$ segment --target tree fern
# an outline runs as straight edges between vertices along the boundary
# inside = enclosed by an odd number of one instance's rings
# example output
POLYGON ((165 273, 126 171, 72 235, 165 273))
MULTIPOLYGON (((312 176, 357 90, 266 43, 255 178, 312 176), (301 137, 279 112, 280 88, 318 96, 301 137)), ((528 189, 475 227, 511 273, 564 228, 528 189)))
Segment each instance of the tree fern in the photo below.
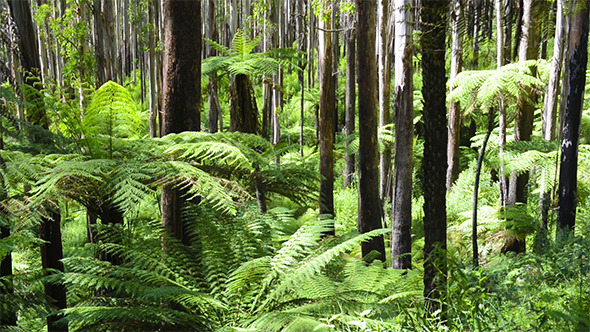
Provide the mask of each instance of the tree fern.
POLYGON ((497 70, 487 70, 465 71, 461 72, 452 80, 448 84, 452 89, 447 98, 449 101, 460 102, 464 110, 471 112, 476 108, 480 106, 484 108, 491 107, 496 103, 498 99, 516 101, 517 97, 522 94, 523 89, 529 89, 540 92, 545 83, 545 79, 541 75, 546 72, 548 65, 546 61, 530 60, 522 64, 509 64, 504 66, 497 70), (540 69, 541 76, 531 76, 530 66, 535 66, 540 69))

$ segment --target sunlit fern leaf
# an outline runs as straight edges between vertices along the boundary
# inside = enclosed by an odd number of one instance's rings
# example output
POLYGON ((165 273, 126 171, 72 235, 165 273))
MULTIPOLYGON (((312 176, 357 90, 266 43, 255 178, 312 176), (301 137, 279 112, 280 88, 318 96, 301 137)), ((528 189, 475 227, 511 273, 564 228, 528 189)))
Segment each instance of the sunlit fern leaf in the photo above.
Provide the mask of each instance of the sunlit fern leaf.
MULTIPOLYGON (((88 148, 91 149, 91 153, 98 153, 105 147, 96 145, 92 140, 94 137, 102 135, 111 138, 116 137, 120 138, 137 137, 141 123, 138 123, 138 110, 134 100, 128 91, 123 87, 111 81, 109 81, 101 86, 93 95, 90 106, 86 109, 82 123, 87 142, 89 143, 88 148)), ((113 153, 112 141, 108 140, 108 145, 106 150, 109 154, 113 153)))
MULTIPOLYGON (((361 242, 366 241, 374 237, 388 233, 386 229, 378 229, 362 234, 360 234, 333 247, 317 255, 313 255, 298 263, 296 267, 286 276, 283 271, 284 278, 280 278, 277 283, 272 292, 266 300, 256 311, 267 310, 266 305, 271 307, 277 303, 281 303, 284 296, 290 292, 293 288, 302 283, 314 275, 320 273, 325 266, 336 257, 346 252, 351 250, 361 242)), ((285 258, 285 251, 282 252, 283 261, 290 261, 285 258)), ((275 270, 280 271, 275 268, 275 270)))
POLYGON ((546 61, 532 60, 523 64, 508 64, 496 70, 488 70, 466 71, 460 73, 452 80, 448 84, 451 90, 446 99, 451 102, 460 102, 462 107, 466 112, 470 112, 475 108, 480 106, 484 108, 492 107, 496 102, 500 98, 504 100, 515 100, 520 96, 528 99, 527 95, 522 93, 523 89, 529 89, 540 92, 540 89, 545 85, 544 80, 537 75, 533 76, 530 67, 534 66, 543 70, 539 70, 544 73, 544 69, 547 65, 546 61))
POLYGON ((213 203, 213 206, 220 211, 229 214, 235 214, 237 209, 233 201, 231 196, 214 176, 198 168, 186 163, 178 161, 168 161, 161 164, 162 177, 153 184, 160 186, 168 185, 185 190, 187 198, 189 200, 200 196, 213 203))
POLYGON ((194 161, 203 165, 216 165, 213 162, 225 163, 229 166, 237 168, 243 168, 247 170, 251 170, 250 160, 246 157, 238 147, 226 143, 210 141, 207 142, 175 144, 164 151, 165 154, 170 154, 177 155, 177 159, 194 161))

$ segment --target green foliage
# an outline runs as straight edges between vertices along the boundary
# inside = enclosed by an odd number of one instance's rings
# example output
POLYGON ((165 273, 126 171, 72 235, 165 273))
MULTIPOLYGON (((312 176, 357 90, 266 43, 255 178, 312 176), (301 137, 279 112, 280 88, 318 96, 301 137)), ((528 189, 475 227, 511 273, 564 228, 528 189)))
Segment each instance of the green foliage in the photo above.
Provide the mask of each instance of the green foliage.
POLYGON ((228 73, 232 75, 244 74, 250 76, 270 75, 276 73, 280 67, 286 68, 286 67, 298 69, 297 64, 298 61, 304 61, 296 50, 292 49, 275 49, 262 53, 251 53, 258 45, 262 41, 263 35, 259 35, 252 40, 243 30, 239 29, 235 34, 231 43, 231 49, 211 40, 205 39, 211 46, 223 55, 205 59, 202 64, 202 75, 207 76, 212 73, 216 74, 220 72, 223 74, 228 73))
POLYGON ((539 60, 530 60, 522 64, 518 63, 514 63, 506 65, 497 70, 482 70, 464 71, 458 74, 453 80, 449 81, 448 85, 452 89, 446 98, 450 101, 460 102, 462 109, 466 112, 471 112, 478 107, 487 108, 492 107, 496 104, 498 100, 502 100, 506 103, 510 102, 514 104, 519 96, 527 97, 521 92, 525 90, 539 91, 545 84, 544 74, 548 71, 548 62, 539 60), (530 68, 535 66, 537 75, 534 75, 530 68))

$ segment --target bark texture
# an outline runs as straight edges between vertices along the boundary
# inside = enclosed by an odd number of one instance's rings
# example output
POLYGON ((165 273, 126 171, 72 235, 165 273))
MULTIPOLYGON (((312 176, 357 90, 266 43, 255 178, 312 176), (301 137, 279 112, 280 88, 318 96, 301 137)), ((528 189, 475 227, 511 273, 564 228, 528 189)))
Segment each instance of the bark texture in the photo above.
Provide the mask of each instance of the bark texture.
MULTIPOLYGON (((522 34, 520 38, 519 57, 519 62, 523 63, 527 60, 536 59, 538 55, 539 43, 539 35, 538 22, 535 21, 536 13, 539 11, 541 2, 533 0, 523 0, 522 29, 522 34)), ((533 91, 522 91, 528 96, 523 95, 519 96, 514 130, 514 141, 530 141, 533 128, 534 113, 537 98, 533 91)), ((513 205, 527 202, 527 193, 526 188, 529 181, 529 172, 518 175, 513 172, 510 176, 510 182, 508 188, 508 196, 506 200, 506 205, 513 205)), ((515 237, 511 237, 507 239, 502 251, 524 252, 526 247, 525 240, 515 237)), ((536 67, 531 67, 532 74, 536 76, 536 67)))
MULTIPOLYGON (((346 145, 347 149, 350 142, 349 140, 355 129, 356 97, 356 30, 351 30, 346 33, 346 62, 347 66, 346 75, 345 102, 345 125, 346 145)), ((355 172, 355 153, 346 153, 345 159, 344 184, 345 187, 349 187, 353 181, 355 172)), ((351 17, 351 22, 355 21, 351 17)))
MULTIPOLYGON (((46 275, 52 273, 46 269, 51 269, 63 272, 64 268, 62 261, 63 257, 62 240, 60 225, 61 223, 61 216, 59 212, 52 210, 47 215, 42 218, 40 229, 40 238, 46 242, 40 245, 42 265, 46 275)), ((55 309, 64 309, 67 307, 66 296, 66 289, 64 284, 60 284, 44 283, 45 293, 49 302, 55 309)), ((67 322, 57 322, 65 316, 58 314, 49 314, 46 319, 48 332, 55 331, 67 331, 68 327, 67 322)))
MULTIPOLYGON (((201 1, 177 0, 165 0, 163 4, 165 43, 163 66, 164 70, 163 84, 162 127, 161 132, 162 136, 185 131, 200 131, 201 83, 201 1)), ((184 201, 182 194, 178 189, 170 186, 163 186, 161 198, 162 225, 181 242, 188 244, 186 229, 181 214, 184 201)))
POLYGON ((395 129, 394 186, 392 210, 392 237, 391 241, 392 251, 392 267, 398 269, 411 269, 411 236, 412 216, 411 212, 412 202, 413 145, 413 120, 414 116, 413 101, 413 67, 412 62, 413 46, 411 42, 412 35, 411 6, 412 0, 396 0, 394 16, 396 33, 394 51, 395 49, 395 99, 394 103, 395 129))
MULTIPOLYGON (((381 218, 381 207, 379 195, 379 157, 377 145, 378 114, 377 105, 378 101, 377 94, 378 87, 375 78, 377 71, 375 59, 375 38, 376 6, 374 1, 357 1, 356 7, 357 13, 357 23, 358 45, 357 53, 359 74, 358 78, 359 88, 359 187, 358 220, 358 233, 365 233, 382 227, 381 218)), ((376 251, 379 255, 375 258, 385 262, 385 250, 383 237, 379 236, 361 244, 363 258, 367 258, 372 251, 376 251)))
MULTIPOLYGON (((320 81, 319 130, 320 152, 320 173, 321 177, 319 198, 320 206, 320 215, 324 217, 334 218, 334 197, 333 193, 334 185, 334 122, 335 116, 334 101, 335 93, 334 80, 332 75, 333 63, 333 55, 331 37, 331 21, 327 19, 323 22, 323 27, 326 31, 319 32, 322 37, 320 43, 320 69, 321 77, 320 81)), ((331 229, 326 235, 333 235, 335 230, 331 229)))
POLYGON ((585 86, 588 57, 589 14, 587 1, 578 0, 573 3, 573 10, 569 40, 570 53, 569 58, 569 84, 566 104, 562 137, 560 170, 558 194, 558 228, 562 230, 568 230, 573 232, 575 224, 577 200, 577 170, 578 152, 581 118, 585 86))
POLYGON ((424 179, 423 183, 424 201, 424 223, 425 233, 424 256, 424 294, 428 311, 433 312, 439 309, 443 310, 441 317, 444 319, 444 309, 441 305, 445 300, 447 272, 446 247, 447 234, 446 201, 446 167, 447 163, 446 148, 447 141, 446 112, 445 40, 445 29, 447 18, 448 1, 424 0, 421 12, 423 33, 421 39, 422 56, 424 108, 423 112, 424 126, 424 150, 423 165, 424 179))
POLYGON ((251 83, 247 75, 241 74, 237 74, 232 80, 230 88, 230 131, 235 132, 251 133, 255 134, 258 133, 258 112, 251 83))

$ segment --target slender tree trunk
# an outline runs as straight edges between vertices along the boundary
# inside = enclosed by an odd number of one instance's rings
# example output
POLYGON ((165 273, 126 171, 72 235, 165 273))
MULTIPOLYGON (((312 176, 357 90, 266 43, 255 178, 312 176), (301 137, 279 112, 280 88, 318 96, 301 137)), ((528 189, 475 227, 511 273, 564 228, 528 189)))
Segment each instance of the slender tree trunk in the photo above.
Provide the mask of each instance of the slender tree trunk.
POLYGON ((558 231, 573 231, 575 226, 577 199, 577 171, 578 151, 582 110, 586 80, 586 75, 588 56, 589 13, 587 0, 577 0, 572 3, 572 16, 569 40, 570 53, 569 58, 569 81, 562 137, 558 198, 558 231))
MULTIPOLYGON (((452 102, 449 106, 448 125, 448 133, 447 156, 448 163, 446 179, 446 187, 449 191, 452 185, 459 175, 459 156, 461 117, 460 103, 456 102, 452 102)), ((454 79, 461 70, 462 60, 462 38, 460 32, 460 27, 461 5, 460 0, 454 0, 452 5, 453 9, 451 16, 452 32, 451 68, 450 79, 454 79)))
POLYGON ((477 163, 475 178, 473 199, 472 212, 472 241, 473 263, 475 267, 479 266, 479 257, 477 235, 477 227, 478 223, 477 219, 478 201, 478 197, 480 180, 481 170, 486 149, 489 138, 494 127, 494 119, 495 117, 493 109, 490 108, 488 111, 488 125, 487 130, 482 147, 481 147, 478 158, 477 163))
MULTIPOLYGON (((376 4, 372 1, 356 1, 357 18, 358 50, 357 48, 359 95, 359 190, 358 217, 358 231, 362 234, 382 227, 381 218, 381 206, 379 196, 379 172, 377 132, 378 128, 377 93, 377 81, 374 79, 377 73, 376 62, 375 34, 376 14, 376 4)), ((383 237, 379 236, 361 244, 363 258, 368 258, 369 253, 376 251, 379 255, 373 258, 385 262, 385 250, 383 237)))
POLYGON ((149 21, 152 27, 149 32, 149 79, 150 88, 149 111, 149 132, 151 138, 158 137, 157 128, 158 130, 157 121, 158 107, 156 85, 156 65, 155 61, 156 53, 155 55, 156 42, 154 34, 155 33, 154 28, 156 23, 155 18, 153 6, 149 5, 148 12, 149 21))
MULTIPOLYGON (((391 41, 389 13, 389 0, 378 0, 377 44, 378 52, 379 102, 380 128, 391 124, 390 100, 391 96, 391 66, 390 62, 391 46, 391 41)), ((392 155, 391 146, 386 144, 380 156, 380 190, 382 202, 391 201, 392 179, 392 155)))
MULTIPOLYGON (((320 152, 320 173, 321 177, 319 199, 320 213, 321 217, 334 218, 334 197, 333 193, 334 185, 334 128, 335 104, 333 99, 335 95, 334 80, 332 76, 333 64, 333 56, 331 34, 332 25, 331 20, 327 19, 319 21, 323 31, 319 32, 320 38, 319 57, 320 61, 319 66, 321 77, 320 81, 319 130, 320 152)), ((325 12, 331 10, 330 6, 327 2, 321 12, 325 12)), ((334 235, 334 229, 333 228, 325 235, 334 235)), ((325 15, 329 18, 329 12, 325 15)))
MULTIPOLYGON (((212 73, 209 77, 208 89, 209 117, 209 133, 216 133, 219 129, 218 125, 220 117, 223 116, 219 101, 218 92, 217 75, 212 73)), ((215 0, 208 0, 208 17, 209 35, 209 39, 218 42, 219 40, 219 35, 217 30, 216 19, 215 0)), ((209 56, 215 56, 216 54, 214 47, 209 47, 209 56)))
MULTIPOLYGON (((355 154, 348 151, 351 137, 355 130, 356 95, 356 32, 353 28, 346 33, 346 62, 347 66, 346 75, 345 104, 345 129, 346 141, 345 172, 344 186, 349 187, 353 181, 355 172, 355 154)), ((354 18, 351 16, 349 22, 351 26, 354 21, 354 18)))
POLYGON ((394 47, 395 61, 395 100, 394 104, 395 124, 395 167, 394 186, 392 210, 392 236, 391 240, 392 252, 392 267, 398 269, 409 269, 413 266, 411 262, 412 190, 413 156, 413 120, 414 116, 413 101, 413 66, 412 62, 413 54, 412 36, 413 32, 412 23, 412 0, 394 0, 395 35, 394 47))
POLYGON ((446 251, 447 245, 446 195, 446 149, 447 139, 446 116, 445 34, 445 28, 447 17, 448 1, 430 0, 422 0, 422 16, 423 32, 421 40, 422 55, 424 108, 423 112, 424 128, 424 152, 423 163, 424 179, 423 183, 424 201, 424 223, 425 233, 424 256, 424 292, 427 310, 432 313, 440 309, 442 313, 439 317, 444 321, 446 317, 444 304, 446 296, 447 264, 446 251))
MULTIPOLYGON (((49 215, 42 218, 40 229, 40 236, 41 240, 45 241, 41 246, 41 256, 42 266, 46 274, 51 274, 48 269, 64 272, 64 267, 61 261, 63 259, 62 240, 60 225, 61 221, 61 217, 60 212, 53 210, 47 212, 49 215)), ((60 284, 44 283, 45 293, 51 304, 58 309, 63 309, 67 308, 66 295, 66 289, 64 284, 60 284)), ((68 327, 67 322, 57 322, 65 316, 59 314, 51 314, 47 316, 47 328, 48 332, 55 331, 67 331, 68 327)))
MULTIPOLYGON (((543 139, 550 141, 556 139, 557 102, 559 90, 559 81, 561 73, 561 66, 563 59, 564 40, 563 36, 564 30, 564 26, 563 22, 564 18, 563 8, 564 4, 563 0, 557 0, 556 24, 555 28, 554 49, 554 53, 551 62, 551 69, 549 81, 546 92, 545 100, 545 104, 543 112, 543 139)), ((547 229, 548 225, 548 220, 549 208, 551 199, 550 195, 545 186, 547 174, 543 171, 541 183, 540 194, 539 200, 542 219, 541 224, 541 229, 547 229)))
MULTIPOLYGON (((504 34, 503 25, 504 20, 502 0, 496 0, 496 20, 497 42, 497 69, 499 70, 504 64, 506 60, 505 52, 506 50, 505 45, 506 47, 505 37, 508 37, 504 34)), ((498 102, 499 124, 499 156, 503 157, 506 141, 506 112, 504 102, 501 98, 498 102)), ((507 195, 507 185, 503 162, 501 162, 499 168, 500 197, 502 206, 504 206, 507 195)), ((509 47, 506 51, 510 52, 509 47)))
MULTIPOLYGON (((165 45, 164 58, 162 135, 187 131, 200 131, 201 81, 201 1, 185 1, 165 0, 163 4, 164 16, 165 45)), ((188 245, 188 240, 184 223, 181 217, 181 213, 184 202, 181 191, 166 185, 162 190, 161 205, 163 226, 180 241, 188 245)))
POLYGON ((93 8, 94 28, 94 37, 96 72, 96 87, 98 88, 107 81, 106 63, 104 42, 105 38, 104 33, 102 13, 102 0, 94 0, 93 8))
MULTIPOLYGON (((525 0, 523 3, 523 23, 521 41, 519 53, 519 60, 522 64, 527 60, 536 59, 538 55, 539 38, 538 25, 534 20, 535 14, 539 9, 540 2, 533 0, 525 0)), ((533 128, 534 111, 536 107, 536 95, 531 91, 525 91, 526 95, 519 96, 515 124, 514 135, 515 141, 530 141, 533 128)), ((526 188, 529 178, 529 172, 518 175, 513 172, 510 176, 510 181, 507 201, 505 205, 514 205, 517 203, 527 203, 527 197, 526 188)), ((506 240, 503 251, 524 252, 526 247, 524 239, 522 240, 516 237, 511 237, 506 240)), ((534 76, 536 73, 536 68, 530 67, 534 76)))
MULTIPOLYGON (((305 113, 305 98, 304 100, 305 84, 304 69, 305 65, 303 61, 299 61, 298 65, 301 69, 298 73, 298 79, 300 86, 300 132, 300 154, 302 158, 304 154, 304 135, 305 113)), ((306 4, 306 1, 298 1, 297 4, 297 40, 298 50, 303 53, 307 49, 305 48, 306 38, 305 14, 306 12, 305 8, 306 4)))

